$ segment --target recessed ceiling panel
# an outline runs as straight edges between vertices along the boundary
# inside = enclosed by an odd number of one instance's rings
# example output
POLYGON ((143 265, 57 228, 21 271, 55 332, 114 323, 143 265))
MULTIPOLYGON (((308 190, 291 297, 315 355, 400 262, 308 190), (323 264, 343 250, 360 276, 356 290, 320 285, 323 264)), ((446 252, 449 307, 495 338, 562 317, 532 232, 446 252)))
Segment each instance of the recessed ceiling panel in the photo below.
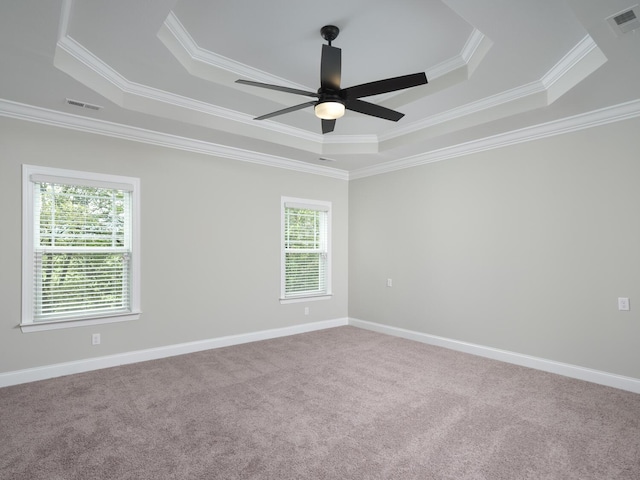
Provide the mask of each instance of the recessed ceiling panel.
POLYGON ((298 84, 314 87, 318 83, 321 46, 325 42, 320 35, 320 28, 326 24, 334 24, 342 30, 333 45, 342 49, 343 61, 343 85, 352 85, 427 69, 459 54, 474 28, 439 0, 355 0, 340 2, 313 3, 296 0, 283 0, 276 2, 260 2, 245 0, 179 0, 172 10, 199 47, 298 84))

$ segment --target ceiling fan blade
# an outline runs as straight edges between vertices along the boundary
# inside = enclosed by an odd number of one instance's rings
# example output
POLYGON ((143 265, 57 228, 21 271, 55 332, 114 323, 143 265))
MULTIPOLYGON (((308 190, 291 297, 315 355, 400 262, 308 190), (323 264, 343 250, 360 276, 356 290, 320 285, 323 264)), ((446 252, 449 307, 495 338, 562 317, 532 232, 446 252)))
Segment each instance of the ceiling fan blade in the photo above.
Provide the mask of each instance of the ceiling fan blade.
POLYGON ((350 110, 380 118, 392 121, 397 121, 402 118, 404 114, 391 109, 357 99, 348 99, 345 103, 345 108, 350 110))
POLYGON ((331 120, 322 119, 321 124, 322 122, 322 133, 324 134, 329 133, 333 131, 335 127, 336 121, 335 119, 331 120))
POLYGON ((346 95, 346 98, 358 98, 386 93, 413 87, 428 83, 425 72, 396 77, 378 81, 362 84, 347 88, 342 90, 342 93, 346 95))
POLYGON ((289 93, 308 96, 314 97, 318 98, 318 94, 315 92, 310 92, 302 90, 281 86, 269 84, 240 79, 237 79, 236 83, 274 90, 289 93))
POLYGON ((314 105, 318 102, 314 101, 310 101, 305 103, 290 107, 277 111, 257 117, 253 120, 262 120, 276 116, 292 112, 314 105))
POLYGON ((341 49, 333 46, 322 44, 321 69, 321 88, 325 89, 336 90, 340 90, 341 74, 341 49))

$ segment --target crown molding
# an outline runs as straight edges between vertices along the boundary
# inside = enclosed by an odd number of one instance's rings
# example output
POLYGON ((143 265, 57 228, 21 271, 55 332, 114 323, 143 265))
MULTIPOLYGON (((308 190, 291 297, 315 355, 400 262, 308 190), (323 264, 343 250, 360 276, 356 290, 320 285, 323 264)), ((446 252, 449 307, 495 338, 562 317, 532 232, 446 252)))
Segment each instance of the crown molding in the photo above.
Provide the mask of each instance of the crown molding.
POLYGON ((246 162, 300 172, 330 177, 342 180, 348 180, 348 172, 335 168, 315 165, 282 157, 231 147, 169 134, 61 112, 0 99, 0 116, 89 133, 164 147, 246 162))
MULTIPOLYGON (((76 67, 85 68, 94 73, 117 89, 120 95, 115 96, 103 91, 99 92, 115 103, 123 107, 126 102, 122 96, 133 96, 140 99, 154 101, 166 105, 180 108, 248 126, 255 129, 257 126, 251 115, 228 109, 130 81, 99 58, 74 39, 68 35, 62 37, 57 44, 57 50, 63 52, 76 62, 76 67)), ((323 140, 322 135, 282 124, 278 122, 265 121, 258 127, 270 132, 284 135, 316 144, 319 150, 323 140)), ((67 73, 74 76, 65 62, 58 60, 56 51, 56 66, 67 73)), ((146 113, 142 108, 137 110, 146 113)), ((86 85, 95 90, 91 85, 86 85)))
MULTIPOLYGON (((468 68, 469 64, 481 45, 486 39, 485 34, 474 28, 464 45, 462 51, 457 55, 453 57, 427 69, 425 73, 431 81, 451 73, 459 69, 468 68)), ((469 78, 471 72, 467 71, 466 74, 466 78, 469 78)))
MULTIPOLYGON (((275 84, 308 91, 315 91, 315 88, 295 83, 233 60, 200 47, 173 11, 171 10, 157 35, 168 49, 185 68, 194 75, 213 81, 221 81, 224 77, 217 72, 222 71, 236 77, 240 76, 259 82, 275 84), (198 64, 207 68, 198 68, 198 64)), ((479 50, 480 45, 486 40, 484 35, 475 28, 466 41, 461 53, 436 65, 426 69, 427 77, 434 80, 453 73, 458 70, 466 70, 465 78, 469 78, 468 64, 472 58, 479 50)), ((403 92, 397 91, 378 95, 379 104, 399 96, 404 98, 403 92)), ((396 100, 395 108, 407 102, 396 100)), ((430 91, 424 90, 421 96, 430 95, 430 91)), ((277 95, 270 91, 262 94, 272 96, 277 95)))
POLYGON ((569 52, 543 77, 542 81, 547 91, 547 99, 549 105, 576 86, 579 83, 609 60, 591 37, 587 35, 569 52))
POLYGON ((324 145, 336 145, 359 144, 378 144, 378 134, 346 135, 334 134, 326 137, 323 142, 324 145))
POLYGON ((374 166, 352 171, 349 176, 350 180, 388 173, 395 171, 427 164, 476 153, 568 133, 634 118, 640 117, 640 99, 553 121, 500 134, 435 150, 374 166))
MULTIPOLYGON (((295 83, 288 80, 249 66, 200 47, 172 10, 161 27, 165 32, 159 34, 160 39, 165 42, 167 37, 163 33, 169 33, 193 61, 200 62, 231 73, 236 76, 243 76, 252 80, 267 83, 274 83, 292 88, 315 91, 315 88, 295 83)), ((456 69, 465 67, 486 37, 475 28, 468 38, 461 53, 426 70, 430 78, 436 78, 449 73, 456 69)), ((379 98, 384 98, 381 94, 379 98)))
POLYGON ((474 29, 469 37, 462 50, 460 56, 462 60, 465 64, 469 64, 476 53, 482 44, 486 39, 485 35, 481 32, 474 28, 474 29))
MULTIPOLYGON (((57 48, 78 63, 73 68, 84 68, 117 90, 100 91, 103 95, 118 104, 151 101, 217 118, 273 133, 296 138, 315 145, 319 151, 329 150, 333 147, 359 146, 371 152, 377 151, 381 142, 392 140, 411 134, 418 134, 439 125, 463 119, 472 115, 491 112, 501 108, 505 111, 527 99, 545 93, 546 103, 551 103, 550 89, 563 82, 575 84, 607 60, 588 34, 539 80, 447 111, 396 129, 385 135, 335 135, 330 138, 271 121, 262 122, 257 126, 250 115, 227 109, 129 81, 68 35, 68 25, 73 6, 73 0, 63 0, 57 48), (134 102, 125 102, 125 96, 131 96, 134 102)), ((487 150, 566 133, 635 117, 640 116, 640 100, 627 103, 551 122, 428 152, 351 172, 245 150, 79 116, 16 103, 0 99, 0 115, 30 121, 166 147, 347 180, 381 174, 487 150)), ((309 89, 200 48, 174 14, 170 12, 158 35, 163 40, 161 33, 167 33, 194 62, 201 62, 235 75, 243 76, 267 83, 275 83, 301 89, 309 89)), ((460 55, 428 69, 431 79, 443 77, 459 69, 467 69, 479 50, 488 50, 491 42, 480 32, 474 29, 460 55)))
POLYGON ((590 35, 587 35, 577 44, 558 62, 545 74, 541 81, 545 88, 548 89, 555 83, 570 72, 575 67, 586 57, 595 50, 600 49, 590 35))
MULTIPOLYGON (((188 31, 180 21, 173 11, 170 11, 161 29, 165 29, 178 43, 184 50, 192 61, 199 62, 228 72, 237 77, 246 77, 258 82, 277 84, 297 89, 315 91, 315 88, 310 88, 307 86, 298 84, 220 55, 208 50, 204 49, 198 45, 188 31)), ((167 37, 163 35, 161 30, 158 35, 163 43, 167 37)))
MULTIPOLYGON (((56 66, 120 106, 144 113, 152 111, 157 115, 274 142, 316 153, 334 152, 341 145, 351 153, 370 153, 380 151, 383 142, 396 143, 410 135, 427 138, 438 126, 454 132, 461 125, 469 126, 469 122, 482 123, 482 118, 499 118, 548 104, 600 66, 602 61, 594 53, 602 55, 592 38, 587 35, 539 80, 396 128, 382 135, 334 135, 330 137, 270 120, 256 123, 251 115, 207 103, 130 81, 67 34, 68 23, 73 7, 73 0, 64 0, 55 60, 56 66)), ((232 73, 262 81, 287 85, 302 89, 308 88, 265 73, 203 49, 198 46, 173 12, 170 12, 158 33, 159 38, 166 42, 167 36, 179 46, 180 55, 232 73)), ((460 55, 431 68, 428 74, 434 79, 439 77, 446 81, 446 76, 466 69, 466 78, 470 73, 470 61, 477 63, 490 47, 490 41, 479 30, 473 29, 460 55)), ((410 94, 394 92, 397 96, 390 101, 405 101, 410 94)), ((425 95, 413 91, 411 95, 425 95)))
POLYGON ((351 172, 335 168, 315 165, 290 159, 173 135, 55 111, 0 99, 0 116, 27 121, 159 146, 198 153, 273 167, 330 177, 342 180, 353 180, 383 174, 480 152, 582 130, 634 118, 640 117, 640 99, 574 116, 440 149, 351 172))
POLYGON ((410 134, 431 128, 438 125, 453 121, 505 105, 518 100, 526 98, 545 92, 542 82, 537 81, 525 85, 484 98, 478 101, 474 102, 427 117, 423 119, 392 130, 379 136, 380 142, 389 141, 410 134))
MULTIPOLYGON (((512 114, 521 113, 522 109, 527 109, 527 100, 532 100, 536 96, 544 95, 543 103, 548 105, 552 102, 548 91, 562 79, 566 79, 575 71, 580 70, 581 62, 590 60, 590 53, 596 56, 601 54, 598 46, 588 34, 544 75, 541 79, 482 99, 423 119, 394 129, 380 136, 380 142, 391 140, 410 134, 431 128, 438 125, 468 117, 481 112, 488 112, 512 104, 517 111, 511 111, 512 114)), ((598 63, 589 66, 583 71, 579 72, 574 84, 577 83, 602 64, 598 63)))

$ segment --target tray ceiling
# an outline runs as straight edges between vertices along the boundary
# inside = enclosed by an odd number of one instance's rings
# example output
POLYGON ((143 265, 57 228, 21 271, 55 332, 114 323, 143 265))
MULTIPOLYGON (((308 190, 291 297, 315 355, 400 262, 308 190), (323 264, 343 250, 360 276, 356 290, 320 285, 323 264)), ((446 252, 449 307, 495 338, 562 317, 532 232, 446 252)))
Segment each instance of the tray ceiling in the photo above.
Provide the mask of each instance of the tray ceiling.
POLYGON ((637 5, 624 0, 482 0, 348 0, 318 9, 316 3, 294 0, 271 2, 239 0, 55 1, 26 0, 0 3, 0 57, 4 72, 0 79, 0 114, 51 123, 261 163, 353 178, 458 155, 466 150, 527 139, 637 115, 640 109, 640 30, 617 33, 611 18, 625 11, 639 12, 637 5), (337 121, 335 131, 323 136, 312 108, 261 121, 252 118, 306 101, 303 97, 234 83, 239 78, 315 91, 318 87, 321 44, 320 28, 335 23, 342 30, 332 45, 342 49, 342 87, 423 71, 430 81, 427 85, 366 100, 406 113, 397 123, 350 112, 337 121))

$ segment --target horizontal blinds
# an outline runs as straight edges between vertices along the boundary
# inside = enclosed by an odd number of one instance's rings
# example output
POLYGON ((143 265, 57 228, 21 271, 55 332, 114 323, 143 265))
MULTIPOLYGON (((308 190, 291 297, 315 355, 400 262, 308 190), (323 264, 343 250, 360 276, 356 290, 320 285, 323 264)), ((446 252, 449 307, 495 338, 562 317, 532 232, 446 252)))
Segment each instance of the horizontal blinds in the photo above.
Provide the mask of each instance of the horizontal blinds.
POLYGON ((34 281, 34 321, 42 321, 70 317, 125 312, 130 310, 131 286, 130 191, 119 188, 107 188, 103 186, 54 183, 62 178, 45 175, 32 175, 31 180, 37 179, 34 191, 35 210, 34 281))
POLYGON ((289 297, 314 294, 323 294, 327 292, 327 211, 315 209, 290 207, 289 204, 285 204, 285 229, 284 233, 285 265, 285 296, 289 297))
POLYGON ((48 253, 36 252, 34 261, 35 295, 35 321, 48 320, 80 314, 88 315, 109 312, 121 312, 129 310, 130 266, 130 253, 48 253))
POLYGON ((36 247, 114 247, 127 248, 129 241, 128 231, 129 215, 129 192, 98 187, 84 187, 46 183, 36 183, 36 212, 38 227, 36 233, 36 247))
POLYGON ((323 233, 326 235, 326 212, 303 209, 298 209, 286 208, 285 213, 286 218, 285 221, 286 226, 285 231, 285 249, 303 249, 320 250, 326 242, 323 233))
POLYGON ((287 297, 300 295, 319 294, 326 293, 326 255, 315 253, 285 253, 285 292, 287 297))

